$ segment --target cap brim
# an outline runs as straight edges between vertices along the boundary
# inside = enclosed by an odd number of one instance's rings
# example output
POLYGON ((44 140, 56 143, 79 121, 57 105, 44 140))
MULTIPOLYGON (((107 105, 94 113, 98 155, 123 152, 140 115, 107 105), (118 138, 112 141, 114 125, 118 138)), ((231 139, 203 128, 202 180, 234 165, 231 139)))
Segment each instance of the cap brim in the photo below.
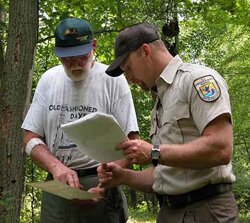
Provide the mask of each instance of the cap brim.
POLYGON ((110 76, 115 77, 119 76, 120 75, 123 73, 123 70, 120 69, 120 66, 123 61, 124 61, 127 56, 128 56, 129 52, 127 53, 126 53, 120 56, 118 56, 108 68, 105 72, 110 76))
POLYGON ((78 56, 82 55, 87 54, 92 51, 93 46, 91 41, 90 43, 89 43, 82 45, 70 47, 55 47, 55 55, 58 57, 65 57, 78 56))

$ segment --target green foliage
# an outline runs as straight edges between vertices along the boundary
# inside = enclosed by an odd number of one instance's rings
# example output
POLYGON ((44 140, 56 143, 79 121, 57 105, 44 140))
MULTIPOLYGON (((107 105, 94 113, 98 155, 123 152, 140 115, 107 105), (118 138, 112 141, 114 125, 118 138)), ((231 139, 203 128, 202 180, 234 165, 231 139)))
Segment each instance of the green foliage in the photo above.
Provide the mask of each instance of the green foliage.
MULTIPOLYGON (((95 35, 98 41, 96 59, 108 64, 112 61, 114 54, 114 41, 117 34, 120 30, 129 25, 144 21, 155 24, 160 28, 178 13, 180 27, 179 44, 179 52, 184 61, 204 64, 214 68, 220 72, 227 81, 230 93, 233 113, 234 137, 234 153, 233 160, 234 172, 237 178, 234 189, 241 213, 249 219, 250 173, 250 113, 249 109, 250 99, 249 89, 250 83, 250 42, 249 38, 250 30, 250 0, 181 0, 175 1, 157 0, 153 1, 143 0, 130 1, 126 0, 88 0, 84 1, 76 0, 61 1, 57 0, 40 1, 39 12, 40 16, 39 25, 39 42, 36 53, 35 71, 33 77, 33 92, 41 75, 49 68, 59 63, 53 52, 54 48, 53 32, 56 25, 61 20, 70 16, 84 18, 92 23, 95 35), (172 5, 178 1, 178 8, 172 5)), ((150 115, 154 102, 152 95, 148 92, 144 92, 138 87, 131 85, 132 92, 138 117, 141 138, 149 141, 150 115)), ((30 222, 32 218, 34 222, 39 222, 41 192, 33 189, 26 184, 25 195, 25 200, 22 213, 21 222, 30 222)), ((145 222, 149 219, 144 217, 152 214, 145 208, 144 197, 140 193, 138 209, 130 209, 131 222, 140 222, 139 218, 145 222)), ((26 164, 26 182, 43 180, 46 176, 29 159, 26 164)), ((0 18, 0 36, 5 50, 8 22, 7 15, 2 22, 0 18)), ((0 0, 0 12, 8 10, 8 0, 0 0)), ((133 168, 140 170, 140 165, 133 168)))
POLYGON ((147 203, 144 201, 139 204, 138 204, 136 208, 132 209, 133 208, 129 208, 129 219, 128 223, 151 223, 155 222, 155 220, 157 216, 158 215, 152 212, 149 212, 148 208, 147 207, 147 203))
POLYGON ((150 92, 146 92, 142 91, 140 87, 133 85, 131 87, 132 95, 133 97, 136 110, 137 117, 138 123, 140 127, 140 137, 145 140, 150 141, 149 135, 150 127, 151 111, 153 107, 154 102, 152 96, 150 92))
POLYGON ((41 169, 36 166, 33 161, 29 158, 28 158, 26 162, 26 166, 25 167, 26 171, 25 178, 25 185, 24 196, 23 207, 21 211, 21 217, 20 222, 23 223, 31 222, 31 218, 33 223, 38 223, 40 222, 40 216, 41 196, 41 190, 35 189, 35 188, 28 185, 28 183, 32 182, 43 181, 46 177, 47 173, 41 169))
POLYGON ((248 213, 244 215, 241 214, 240 216, 239 223, 250 223, 250 213, 248 213))

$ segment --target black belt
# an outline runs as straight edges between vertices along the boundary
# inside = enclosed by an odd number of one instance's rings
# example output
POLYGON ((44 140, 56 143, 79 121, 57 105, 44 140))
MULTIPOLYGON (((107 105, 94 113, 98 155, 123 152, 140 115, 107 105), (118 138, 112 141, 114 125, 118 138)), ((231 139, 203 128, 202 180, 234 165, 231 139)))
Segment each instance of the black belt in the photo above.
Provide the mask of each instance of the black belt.
POLYGON ((78 177, 82 177, 92 175, 97 175, 97 167, 92 168, 79 170, 73 170, 77 173, 78 177))
POLYGON ((213 184, 205 185, 207 186, 201 188, 184 194, 176 195, 172 195, 158 194, 156 195, 159 201, 160 205, 160 206, 164 203, 168 205, 169 206, 176 208, 182 207, 192 202, 193 202, 205 199, 209 197, 223 193, 231 190, 232 186, 228 183, 222 183, 218 184, 213 184))

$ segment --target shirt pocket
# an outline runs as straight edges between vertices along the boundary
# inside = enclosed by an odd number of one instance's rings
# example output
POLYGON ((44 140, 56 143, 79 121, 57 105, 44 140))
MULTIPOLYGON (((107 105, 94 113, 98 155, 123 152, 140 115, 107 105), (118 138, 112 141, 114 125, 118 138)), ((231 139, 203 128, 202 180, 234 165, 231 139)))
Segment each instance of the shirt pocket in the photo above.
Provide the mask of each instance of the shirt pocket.
POLYGON ((161 141, 161 143, 181 144, 185 143, 184 137, 183 133, 184 129, 189 128, 190 124, 192 125, 190 121, 190 114, 189 105, 186 103, 177 103, 172 106, 164 109, 161 120, 161 125, 159 133, 161 141))
POLYGON ((169 108, 164 109, 163 114, 162 121, 162 125, 166 124, 167 123, 174 123, 181 119, 186 119, 190 117, 190 113, 189 106, 187 103, 177 103, 175 104, 169 108))

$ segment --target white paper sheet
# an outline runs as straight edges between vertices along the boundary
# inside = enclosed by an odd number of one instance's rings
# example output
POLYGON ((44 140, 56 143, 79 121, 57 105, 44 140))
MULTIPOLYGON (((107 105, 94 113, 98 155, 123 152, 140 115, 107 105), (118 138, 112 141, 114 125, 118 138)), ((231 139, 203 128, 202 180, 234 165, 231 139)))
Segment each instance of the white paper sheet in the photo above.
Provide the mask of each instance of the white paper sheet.
POLYGON ((87 115, 73 122, 61 125, 61 127, 63 130, 72 141, 77 144, 78 147, 83 150, 83 152, 93 159, 99 162, 109 162, 124 158, 122 151, 115 149, 115 146, 123 140, 127 139, 126 135, 121 128, 115 118, 111 115, 96 112, 87 115))
POLYGON ((48 192, 64 198, 67 199, 71 200, 73 199, 84 200, 88 200, 96 198, 100 197, 99 196, 99 195, 78 189, 76 189, 70 186, 59 181, 53 180, 49 181, 41 182, 36 182, 28 183, 28 185, 41 189, 48 192))

